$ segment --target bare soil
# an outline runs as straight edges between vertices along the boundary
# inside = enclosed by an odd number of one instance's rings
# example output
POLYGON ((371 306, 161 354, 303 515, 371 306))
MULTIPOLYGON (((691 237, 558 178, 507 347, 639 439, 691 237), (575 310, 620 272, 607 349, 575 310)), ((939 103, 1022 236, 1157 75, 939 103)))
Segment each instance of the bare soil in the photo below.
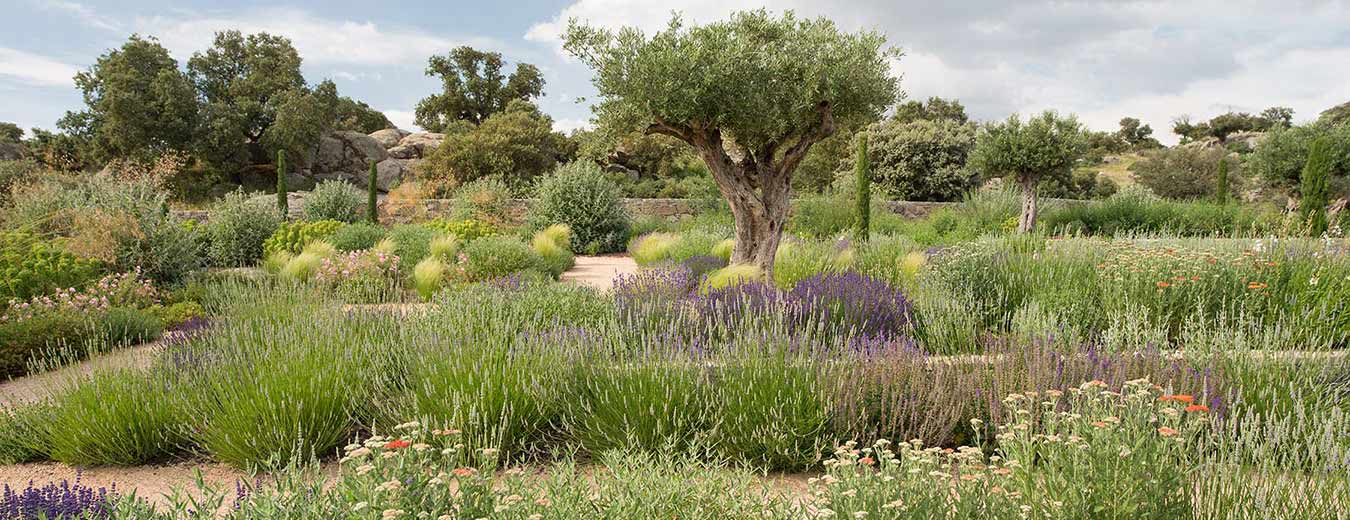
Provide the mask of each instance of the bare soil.
POLYGON ((618 275, 622 274, 626 275, 636 273, 639 268, 631 257, 627 255, 604 255, 600 256, 577 256, 575 267, 562 274, 562 280, 595 288, 602 291, 609 291, 613 285, 613 279, 618 275))

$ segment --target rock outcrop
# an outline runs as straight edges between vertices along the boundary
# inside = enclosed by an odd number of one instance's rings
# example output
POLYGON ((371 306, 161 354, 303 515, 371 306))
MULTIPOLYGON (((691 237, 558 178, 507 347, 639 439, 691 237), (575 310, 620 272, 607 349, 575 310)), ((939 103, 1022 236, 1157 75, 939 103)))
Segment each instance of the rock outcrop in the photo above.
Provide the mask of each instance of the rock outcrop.
POLYGON ((350 131, 334 131, 323 136, 312 154, 297 165, 296 173, 312 182, 331 180, 341 180, 362 186, 366 185, 370 162, 376 162, 378 190, 387 192, 409 176, 418 163, 440 144, 445 135, 437 133, 414 133, 398 129, 383 129, 368 135, 350 131))

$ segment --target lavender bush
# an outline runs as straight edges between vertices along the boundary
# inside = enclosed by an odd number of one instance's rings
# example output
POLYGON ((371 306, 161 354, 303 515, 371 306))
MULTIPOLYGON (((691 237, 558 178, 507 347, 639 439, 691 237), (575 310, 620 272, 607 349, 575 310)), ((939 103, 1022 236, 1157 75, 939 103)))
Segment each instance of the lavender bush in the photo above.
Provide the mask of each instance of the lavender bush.
POLYGON ((74 482, 63 480, 59 483, 51 483, 38 488, 31 480, 24 490, 16 490, 5 483, 0 499, 0 518, 19 520, 54 520, 75 519, 88 520, 110 518, 112 505, 117 499, 116 487, 108 488, 93 488, 82 485, 78 473, 74 482))

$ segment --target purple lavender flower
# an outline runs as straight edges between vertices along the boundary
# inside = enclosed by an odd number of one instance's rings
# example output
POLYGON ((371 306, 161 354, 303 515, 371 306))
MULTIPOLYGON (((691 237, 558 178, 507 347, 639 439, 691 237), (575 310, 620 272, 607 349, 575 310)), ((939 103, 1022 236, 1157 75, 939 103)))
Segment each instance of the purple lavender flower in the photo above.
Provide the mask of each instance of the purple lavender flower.
POLYGON ((11 519, 95 519, 110 518, 112 505, 117 499, 116 487, 95 489, 81 484, 78 472, 74 483, 67 480, 38 487, 31 480, 25 490, 17 491, 6 484, 0 497, 0 518, 11 519))

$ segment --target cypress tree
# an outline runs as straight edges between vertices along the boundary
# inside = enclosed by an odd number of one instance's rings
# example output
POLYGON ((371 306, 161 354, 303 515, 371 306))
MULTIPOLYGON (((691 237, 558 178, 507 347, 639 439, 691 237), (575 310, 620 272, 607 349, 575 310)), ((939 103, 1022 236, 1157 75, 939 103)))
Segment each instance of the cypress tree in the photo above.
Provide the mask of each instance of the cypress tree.
POLYGON ((1216 193, 1216 201, 1220 204, 1227 204, 1229 201, 1229 175, 1227 157, 1220 158, 1218 166, 1218 175, 1216 193))
POLYGON ((368 191, 367 212, 367 219, 370 223, 374 224, 378 223, 377 192, 377 167, 376 162, 372 160, 369 164, 368 191))
POLYGON ((857 148, 857 156, 855 162, 858 222, 857 238, 864 242, 869 239, 870 217, 871 179, 867 137, 867 133, 860 133, 857 148))
POLYGON ((1326 210, 1328 201, 1328 179, 1332 165, 1329 150, 1329 144, 1325 138, 1319 138, 1312 143, 1308 159, 1301 174, 1301 181, 1300 192, 1302 199, 1300 203, 1300 212, 1304 220, 1308 224, 1310 233, 1315 236, 1323 234, 1328 229, 1328 223, 1326 210))
POLYGON ((285 151, 280 149, 277 153, 277 163, 276 167, 277 179, 277 201, 278 209, 283 218, 286 218, 288 214, 288 188, 286 182, 286 170, 285 151))

